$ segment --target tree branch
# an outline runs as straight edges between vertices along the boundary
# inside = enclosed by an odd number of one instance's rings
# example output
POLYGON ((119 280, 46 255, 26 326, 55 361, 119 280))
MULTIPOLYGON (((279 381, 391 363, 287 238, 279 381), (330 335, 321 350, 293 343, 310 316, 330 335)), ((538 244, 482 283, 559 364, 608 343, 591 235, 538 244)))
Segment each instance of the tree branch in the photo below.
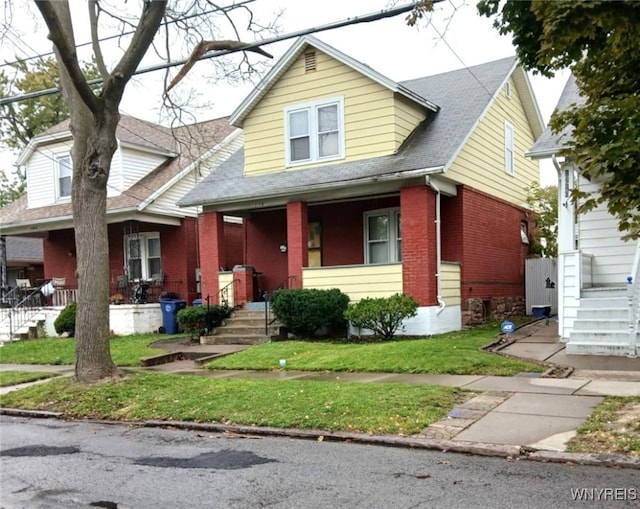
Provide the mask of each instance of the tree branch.
MULTIPOLYGON (((195 48, 187 61, 169 85, 165 92, 165 95, 183 79, 189 71, 202 56, 211 51, 234 49, 242 49, 251 45, 242 41, 230 40, 221 40, 219 41, 201 41, 195 48)), ((255 52, 269 58, 273 58, 271 54, 258 47, 251 47, 246 50, 255 52)))
POLYGON ((104 62, 102 51, 99 43, 98 28, 98 14, 99 6, 97 0, 89 0, 88 4, 92 47, 94 52, 97 67, 103 80, 107 80, 109 73, 104 62))
POLYGON ((110 98, 119 100, 122 96, 126 84, 136 70, 138 66, 152 42, 154 37, 158 30, 166 10, 167 4, 167 0, 154 0, 145 2, 143 11, 140 17, 140 20, 134 33, 131 43, 118 63, 115 67, 104 87, 104 94, 105 98, 110 98))
POLYGON ((99 108, 99 102, 89 86, 79 65, 77 54, 75 48, 75 43, 68 1, 38 0, 36 4, 49 30, 49 38, 53 43, 56 50, 58 60, 63 64, 64 69, 60 69, 62 75, 65 70, 69 78, 70 83, 88 108, 95 113, 99 108))

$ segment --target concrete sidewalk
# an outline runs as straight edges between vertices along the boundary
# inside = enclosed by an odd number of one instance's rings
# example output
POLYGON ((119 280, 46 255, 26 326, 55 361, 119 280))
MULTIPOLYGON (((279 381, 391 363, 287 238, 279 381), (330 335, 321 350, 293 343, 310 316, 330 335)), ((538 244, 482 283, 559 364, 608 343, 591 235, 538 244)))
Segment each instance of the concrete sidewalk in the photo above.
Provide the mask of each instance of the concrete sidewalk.
MULTIPOLYGON (((450 411, 446 419, 433 424, 410 440, 438 441, 475 450, 474 447, 508 446, 540 451, 564 451, 567 442, 605 396, 640 396, 640 359, 566 355, 563 344, 557 341, 557 322, 540 320, 515 331, 500 352, 510 356, 541 361, 555 365, 571 366, 575 369, 568 378, 546 378, 534 373, 523 373, 510 377, 489 376, 367 373, 303 372, 282 369, 270 371, 247 371, 203 370, 192 360, 182 360, 141 368, 162 372, 204 376, 210 378, 242 378, 280 380, 305 380, 365 383, 395 383, 415 385, 429 384, 460 387, 471 392, 469 400, 450 411)), ((204 355, 225 354, 245 348, 241 346, 196 345, 174 340, 164 345, 175 350, 197 351, 204 355)), ((72 373, 74 368, 67 366, 32 366, 0 365, 0 370, 21 370, 54 371, 64 374, 72 373)), ((0 389, 0 395, 14 388, 9 387, 0 389)), ((633 464, 640 469, 640 460, 633 464)))

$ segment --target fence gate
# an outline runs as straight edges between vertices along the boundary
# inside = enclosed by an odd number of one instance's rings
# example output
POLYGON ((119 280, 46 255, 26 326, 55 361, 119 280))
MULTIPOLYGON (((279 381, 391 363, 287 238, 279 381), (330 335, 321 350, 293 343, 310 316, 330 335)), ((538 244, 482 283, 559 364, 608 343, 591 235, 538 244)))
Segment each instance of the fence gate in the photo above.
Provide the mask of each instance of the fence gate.
POLYGON ((557 266, 556 259, 550 258, 530 258, 525 261, 526 312, 529 315, 533 314, 532 309, 533 306, 550 306, 552 315, 557 315, 558 311, 557 280, 557 266))

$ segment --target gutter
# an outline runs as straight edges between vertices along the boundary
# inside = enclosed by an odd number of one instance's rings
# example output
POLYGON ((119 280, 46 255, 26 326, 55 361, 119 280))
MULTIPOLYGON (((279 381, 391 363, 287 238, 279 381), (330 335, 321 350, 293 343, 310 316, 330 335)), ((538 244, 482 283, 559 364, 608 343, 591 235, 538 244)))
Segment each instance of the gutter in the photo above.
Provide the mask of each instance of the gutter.
POLYGON ((437 300, 439 305, 439 309, 435 314, 439 315, 444 311, 446 304, 442 298, 441 263, 441 193, 439 189, 428 175, 426 177, 426 182, 436 194, 436 217, 435 221, 436 225, 436 246, 437 268, 436 276, 437 284, 437 300))

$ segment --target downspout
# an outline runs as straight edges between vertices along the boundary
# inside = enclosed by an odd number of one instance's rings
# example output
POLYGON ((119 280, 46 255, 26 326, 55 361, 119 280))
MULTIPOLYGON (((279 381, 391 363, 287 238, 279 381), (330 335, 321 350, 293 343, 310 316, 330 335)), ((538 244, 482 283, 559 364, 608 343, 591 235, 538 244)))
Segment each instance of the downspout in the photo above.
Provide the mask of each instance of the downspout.
POLYGON ((426 182, 436 194, 436 206, 435 210, 436 216, 435 222, 436 226, 436 256, 437 270, 436 274, 437 288, 437 299, 439 306, 439 308, 435 314, 439 315, 444 311, 446 304, 442 298, 441 293, 442 288, 441 275, 441 195, 440 189, 434 184, 429 176, 426 177, 426 182))

